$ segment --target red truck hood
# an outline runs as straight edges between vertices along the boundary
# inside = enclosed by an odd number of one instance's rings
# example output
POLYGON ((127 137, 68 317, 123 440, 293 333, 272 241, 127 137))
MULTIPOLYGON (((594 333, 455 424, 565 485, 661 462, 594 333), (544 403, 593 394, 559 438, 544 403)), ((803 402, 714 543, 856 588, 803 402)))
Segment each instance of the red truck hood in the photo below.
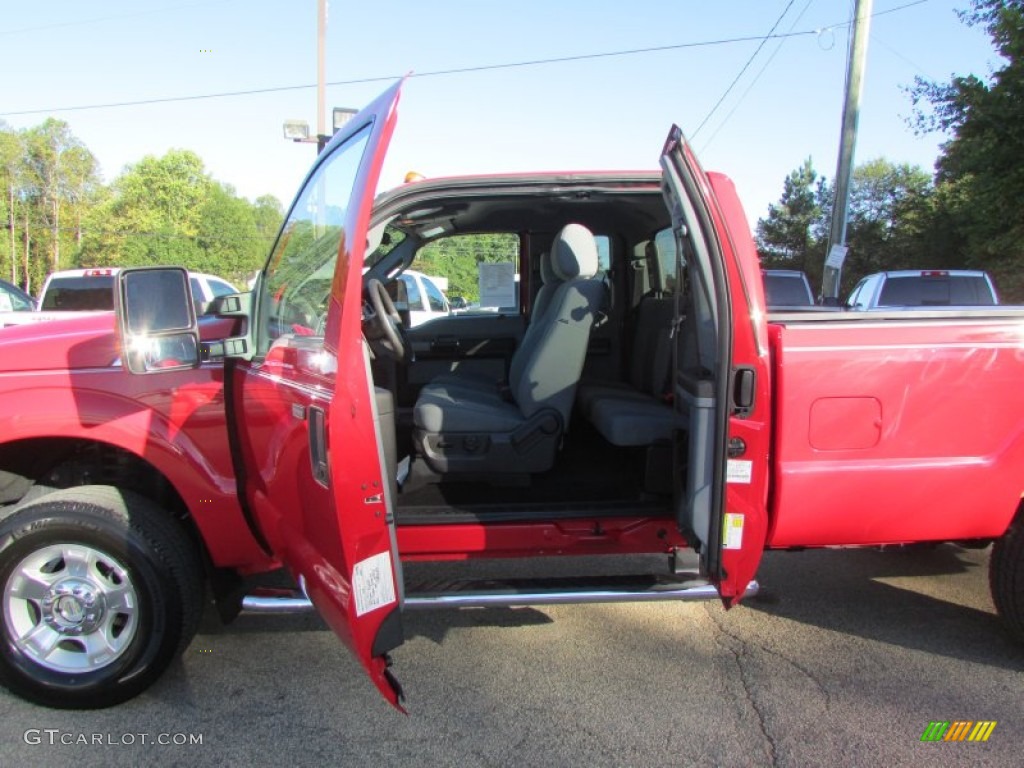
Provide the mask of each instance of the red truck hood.
POLYGON ((0 372, 6 372, 109 367, 120 357, 113 311, 105 313, 10 327, 0 329, 0 372))

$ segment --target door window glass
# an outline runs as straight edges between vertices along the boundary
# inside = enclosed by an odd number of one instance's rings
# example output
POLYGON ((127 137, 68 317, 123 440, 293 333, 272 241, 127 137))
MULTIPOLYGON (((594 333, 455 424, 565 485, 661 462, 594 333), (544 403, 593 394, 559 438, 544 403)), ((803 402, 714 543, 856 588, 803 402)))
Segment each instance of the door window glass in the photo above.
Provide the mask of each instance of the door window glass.
POLYGON ((335 150, 307 183, 292 209, 266 267, 263 291, 260 336, 257 344, 259 353, 265 353, 274 339, 288 334, 322 335, 338 253, 344 236, 344 224, 359 167, 371 130, 369 125, 335 150))
POLYGON ((610 252, 611 248, 610 239, 607 235, 594 235, 598 250, 598 269, 599 273, 605 273, 609 270, 611 262, 611 256, 610 252))
POLYGON ((424 280, 431 309, 445 311, 453 296, 459 299, 458 304, 466 303, 464 312, 496 312, 504 314, 519 314, 519 265, 520 239, 517 233, 500 232, 455 235, 434 240, 419 249, 410 268, 427 275, 442 286, 447 285, 447 298, 434 286, 437 296, 431 297, 431 285, 424 280), (440 308, 433 305, 439 298, 441 302, 440 308))
POLYGON ((652 267, 656 266, 658 273, 657 283, 664 295, 673 295, 678 288, 678 268, 680 264, 685 267, 685 258, 677 259, 677 243, 675 235, 671 227, 658 232, 653 239, 656 256, 656 265, 649 265, 652 267))

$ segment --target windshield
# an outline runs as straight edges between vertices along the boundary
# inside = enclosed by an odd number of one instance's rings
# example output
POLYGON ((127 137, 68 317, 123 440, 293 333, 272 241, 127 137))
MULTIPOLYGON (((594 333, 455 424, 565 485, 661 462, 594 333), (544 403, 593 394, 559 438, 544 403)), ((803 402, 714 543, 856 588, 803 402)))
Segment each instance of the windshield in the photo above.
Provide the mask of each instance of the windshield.
POLYGON ((397 248, 408 236, 407 232, 397 227, 393 219, 382 227, 374 227, 369 234, 368 241, 368 247, 364 259, 364 271, 379 263, 382 259, 397 248))
POLYGON ((32 301, 29 296, 15 286, 4 281, 0 281, 0 311, 30 311, 34 308, 32 301))

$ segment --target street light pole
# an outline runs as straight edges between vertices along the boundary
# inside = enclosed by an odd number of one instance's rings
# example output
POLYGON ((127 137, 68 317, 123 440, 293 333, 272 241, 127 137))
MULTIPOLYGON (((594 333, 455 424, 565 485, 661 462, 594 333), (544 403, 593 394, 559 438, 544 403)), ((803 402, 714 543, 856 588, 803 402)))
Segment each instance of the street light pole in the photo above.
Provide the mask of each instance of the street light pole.
POLYGON ((317 0, 318 6, 317 41, 317 145, 318 153, 322 151, 329 137, 326 132, 325 83, 325 57, 327 14, 327 0, 317 0))
POLYGON ((825 303, 838 303, 842 267, 846 254, 846 237, 848 208, 854 151, 857 134, 860 104, 863 87, 863 75, 866 56, 873 0, 857 0, 848 64, 840 148, 836 172, 835 193, 830 232, 828 253, 823 274, 822 296, 825 303))
POLYGON ((359 111, 354 108, 334 107, 332 114, 332 131, 328 135, 326 127, 325 84, 325 62, 327 11, 327 0, 317 0, 317 122, 315 135, 311 136, 308 122, 301 120, 286 120, 283 126, 284 138, 299 143, 316 143, 318 155, 322 151, 335 133, 359 111))

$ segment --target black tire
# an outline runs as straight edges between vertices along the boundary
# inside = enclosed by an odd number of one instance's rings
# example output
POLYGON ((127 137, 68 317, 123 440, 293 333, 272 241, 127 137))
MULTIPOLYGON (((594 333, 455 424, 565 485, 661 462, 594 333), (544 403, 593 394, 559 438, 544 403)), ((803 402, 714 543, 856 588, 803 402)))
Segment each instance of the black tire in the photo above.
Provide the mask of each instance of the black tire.
POLYGON ((995 542, 990 556, 989 569, 990 590, 996 610, 1015 639, 1024 644, 1024 514, 1019 513, 1005 534, 995 542))
POLYGON ((19 696, 42 705, 70 709, 96 709, 114 705, 136 696, 150 686, 187 646, 196 632, 203 607, 202 570, 195 546, 182 528, 155 504, 142 496, 110 486, 85 486, 55 491, 23 505, 0 522, 0 682, 19 696))

